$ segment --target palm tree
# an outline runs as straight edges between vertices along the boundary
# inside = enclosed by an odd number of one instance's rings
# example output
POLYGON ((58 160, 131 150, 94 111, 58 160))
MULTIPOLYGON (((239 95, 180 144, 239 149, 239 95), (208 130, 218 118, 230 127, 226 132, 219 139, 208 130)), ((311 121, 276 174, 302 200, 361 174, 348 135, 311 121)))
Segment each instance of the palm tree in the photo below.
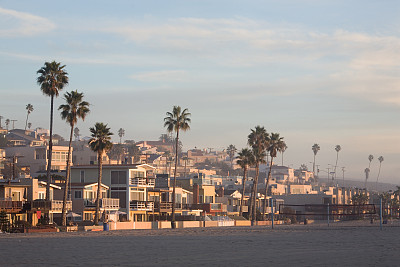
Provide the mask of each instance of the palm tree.
POLYGON ((184 176, 186 179, 187 164, 187 163, 189 159, 190 158, 186 155, 187 156, 183 156, 182 159, 184 162, 184 176))
POLYGON ((271 133, 269 140, 269 144, 267 150, 268 151, 271 158, 270 167, 265 186, 265 199, 263 207, 263 218, 265 221, 266 217, 265 219, 266 202, 267 190, 268 186, 271 176, 273 161, 273 159, 277 156, 277 152, 280 152, 283 148, 285 146, 285 142, 283 141, 283 137, 280 137, 279 133, 271 133))
POLYGON ((28 118, 29 114, 33 112, 34 108, 33 109, 33 105, 29 104, 27 104, 26 108, 27 112, 26 123, 25 128, 25 132, 28 124, 28 118))
MULTIPOLYGON (((338 157, 340 149, 341 151, 341 147, 340 145, 336 145, 335 147, 335 151, 337 152, 336 164, 335 165, 334 172, 335 176, 334 177, 336 181, 336 170, 338 162, 338 157)), ((332 179, 333 181, 333 176, 332 179)))
POLYGON ((171 228, 176 229, 175 218, 175 206, 176 198, 175 194, 176 182, 176 177, 178 157, 179 135, 179 130, 186 131, 190 129, 191 118, 190 120, 191 113, 189 113, 187 107, 182 111, 180 106, 174 106, 172 112, 167 112, 166 115, 167 117, 164 118, 164 125, 169 133, 176 132, 175 157, 175 161, 174 178, 173 182, 172 203, 172 211, 171 228))
POLYGON ((240 204, 239 216, 243 216, 243 209, 245 190, 245 186, 247 178, 247 172, 248 168, 254 164, 254 157, 251 150, 247 148, 243 148, 238 154, 237 159, 237 164, 243 169, 242 188, 242 194, 240 204))
POLYGON ((312 147, 312 150, 314 154, 313 169, 313 174, 315 178, 315 168, 316 156, 318 152, 320 149, 320 148, 319 144, 315 143, 312 147))
POLYGON ((45 95, 50 96, 51 100, 50 111, 50 125, 49 148, 48 154, 47 175, 46 196, 46 200, 50 200, 50 190, 51 176, 50 176, 52 157, 52 149, 53 143, 52 144, 53 131, 53 115, 54 97, 58 97, 60 91, 67 85, 69 80, 68 73, 64 70, 65 66, 60 63, 54 62, 45 62, 43 67, 36 72, 41 76, 37 76, 37 82, 40 86, 41 90, 45 95))
POLYGON ((84 94, 76 91, 72 91, 64 94, 64 98, 66 103, 59 106, 58 110, 61 110, 61 118, 67 122, 71 126, 70 133, 69 146, 67 158, 66 177, 64 188, 63 204, 62 211, 62 225, 65 226, 66 224, 66 203, 68 194, 68 190, 70 175, 70 162, 72 142, 74 127, 80 117, 83 121, 89 112, 89 103, 83 100, 84 94))
POLYGON ((382 162, 384 161, 384 157, 382 156, 381 155, 378 159, 380 164, 379 163, 379 167, 376 183, 376 190, 378 190, 378 181, 380 174, 382 162))
POLYGON ((284 166, 284 153, 287 149, 288 147, 285 143, 284 146, 280 152, 281 152, 282 160, 282 166, 284 166))
POLYGON ((369 163, 369 167, 367 168, 370 168, 372 160, 374 159, 374 157, 371 153, 368 157, 369 163))
POLYGON ((32 124, 30 121, 27 125, 28 127, 29 130, 31 128, 32 124))
POLYGON ((367 190, 367 181, 369 177, 370 169, 368 168, 367 167, 364 171, 366 177, 365 180, 365 187, 364 185, 366 192, 367 190))
POLYGON ((118 131, 118 135, 120 138, 120 145, 122 142, 122 138, 125 134, 125 130, 122 128, 121 127, 118 131))
POLYGON ((101 184, 102 177, 102 173, 103 153, 108 151, 112 148, 111 137, 112 133, 110 132, 110 128, 107 127, 107 124, 102 124, 104 123, 97 122, 94 127, 90 127, 91 137, 92 137, 89 142, 89 145, 92 151, 97 152, 98 162, 98 183, 96 203, 96 211, 95 215, 94 222, 97 226, 99 219, 99 204, 101 184))
POLYGON ((232 144, 227 147, 227 152, 229 156, 231 164, 231 168, 233 171, 233 160, 237 150, 237 148, 232 144))
POLYGON ((6 119, 5 122, 7 131, 8 131, 10 122, 10 119, 6 119))
POLYGON ((269 135, 266 131, 264 127, 256 126, 254 130, 252 128, 250 133, 248 136, 248 143, 252 148, 252 152, 254 156, 255 160, 255 166, 256 172, 255 177, 253 181, 253 185, 251 195, 250 204, 250 208, 249 213, 252 221, 252 225, 254 225, 256 220, 257 220, 256 215, 257 215, 256 208, 256 201, 257 189, 259 174, 259 170, 260 164, 265 163, 266 152, 268 147, 269 141, 269 135))

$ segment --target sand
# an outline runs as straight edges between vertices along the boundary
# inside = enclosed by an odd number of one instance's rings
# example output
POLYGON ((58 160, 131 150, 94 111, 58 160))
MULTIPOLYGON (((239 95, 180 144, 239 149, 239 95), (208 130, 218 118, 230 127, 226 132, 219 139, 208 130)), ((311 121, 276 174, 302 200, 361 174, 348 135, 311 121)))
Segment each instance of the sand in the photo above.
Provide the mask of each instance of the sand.
POLYGON ((376 223, 372 225, 365 223, 342 223, 332 224, 328 228, 326 224, 314 225, 277 226, 273 229, 265 226, 247 227, 233 227, 145 230, 134 230, 98 232, 56 233, 32 234, 0 234, 0 266, 41 266, 45 265, 72 266, 82 265, 89 266, 169 266, 173 265, 184 266, 192 265, 197 266, 205 265, 222 266, 350 266, 398 266, 400 262, 400 252, 399 247, 400 228, 398 223, 386 225, 381 231, 376 223))

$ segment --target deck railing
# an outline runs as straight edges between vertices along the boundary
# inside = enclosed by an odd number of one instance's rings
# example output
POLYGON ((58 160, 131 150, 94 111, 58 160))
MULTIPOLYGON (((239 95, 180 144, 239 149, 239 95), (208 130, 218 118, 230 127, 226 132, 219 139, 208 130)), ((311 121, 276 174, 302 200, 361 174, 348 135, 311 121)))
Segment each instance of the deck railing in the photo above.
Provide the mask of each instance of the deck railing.
POLYGON ((137 177, 133 177, 131 178, 130 179, 130 185, 139 186, 154 187, 155 185, 155 178, 151 178, 137 177))
POLYGON ((134 200, 130 202, 130 207, 132 210, 145 211, 153 211, 154 207, 154 202, 150 201, 138 201, 134 200))
POLYGON ((0 210, 3 210, 7 212, 13 212, 11 211, 17 212, 22 210, 23 208, 23 201, 19 201, 5 200, 0 200, 0 210))
MULTIPOLYGON (((99 205, 100 209, 104 209, 117 210, 119 209, 119 199, 115 198, 101 198, 100 201, 99 205)), ((96 199, 84 199, 84 206, 87 207, 96 207, 96 199)))
MULTIPOLYGON (((57 211, 61 212, 62 211, 63 201, 61 200, 48 200, 50 201, 42 200, 34 200, 36 201, 32 201, 31 209, 42 210, 57 211)), ((66 201, 66 210, 72 210, 72 201, 66 201)))

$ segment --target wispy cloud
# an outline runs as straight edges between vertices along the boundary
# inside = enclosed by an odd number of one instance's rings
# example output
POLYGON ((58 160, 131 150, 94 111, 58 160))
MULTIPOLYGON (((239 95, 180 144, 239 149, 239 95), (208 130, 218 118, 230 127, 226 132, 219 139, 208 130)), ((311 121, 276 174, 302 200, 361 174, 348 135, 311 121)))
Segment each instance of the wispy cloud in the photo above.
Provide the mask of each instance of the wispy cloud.
POLYGON ((160 71, 148 72, 143 72, 131 75, 129 77, 136 80, 143 82, 173 82, 184 81, 186 76, 187 72, 182 70, 164 70, 160 71))
POLYGON ((40 34, 51 31, 56 28, 55 24, 49 20, 45 18, 31 14, 17 11, 0 7, 0 37, 15 37, 32 36, 40 34))

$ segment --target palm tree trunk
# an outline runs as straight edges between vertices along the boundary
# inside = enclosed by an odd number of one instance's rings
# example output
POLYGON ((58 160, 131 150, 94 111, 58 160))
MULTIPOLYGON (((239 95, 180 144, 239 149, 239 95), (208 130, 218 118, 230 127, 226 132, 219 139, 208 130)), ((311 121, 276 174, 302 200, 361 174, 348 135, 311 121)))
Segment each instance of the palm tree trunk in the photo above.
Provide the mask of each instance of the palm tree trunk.
POLYGON ((252 204, 253 208, 252 209, 252 225, 255 225, 255 223, 257 220, 257 211, 256 206, 257 206, 256 202, 257 198, 257 189, 259 174, 259 162, 257 162, 256 165, 256 173, 253 185, 253 193, 252 197, 253 199, 252 204))
POLYGON ((266 198, 267 196, 267 191, 269 182, 271 175, 273 161, 273 157, 271 155, 271 159, 269 171, 267 179, 265 186, 265 195, 263 209, 263 220, 266 220, 266 212, 265 214, 267 202, 266 198))
POLYGON ((315 162, 316 156, 314 152, 314 156, 313 167, 313 173, 315 179, 315 162))
POLYGON ((50 191, 51 175, 51 171, 52 153, 52 141, 53 123, 53 109, 54 101, 54 97, 52 94, 51 99, 51 103, 50 122, 50 129, 49 144, 48 157, 47 172, 47 176, 46 195, 46 199, 47 201, 50 200, 50 191))
POLYGON ((376 183, 376 189, 378 192, 378 180, 380 175, 381 167, 381 161, 380 163, 378 173, 376 183))
POLYGON ((28 120, 29 112, 27 112, 26 122, 25 127, 25 131, 26 131, 28 120))
POLYGON ((176 195, 175 197, 176 181, 177 164, 178 158, 178 146, 179 132, 179 128, 178 126, 177 131, 175 151, 175 163, 174 176, 173 183, 172 202, 172 215, 171 224, 171 228, 174 229, 176 228, 175 215, 175 211, 176 195))
POLYGON ((102 171, 102 150, 99 150, 98 153, 98 184, 97 193, 96 204, 96 208, 94 222, 95 225, 98 225, 99 219, 99 211, 100 209, 99 204, 101 189, 102 171))
POLYGON ((242 216, 243 214, 243 206, 245 191, 245 186, 247 173, 247 169, 245 166, 244 171, 244 172, 242 180, 242 194, 240 204, 239 216, 242 216))
POLYGON ((185 160, 184 172, 184 176, 186 179, 186 172, 187 164, 187 160, 185 160))
POLYGON ((64 189, 63 203, 62 210, 62 226, 66 226, 66 204, 67 200, 69 183, 70 171, 70 159, 72 143, 73 131, 74 126, 72 123, 71 127, 70 138, 69 142, 69 146, 67 158, 66 175, 66 177, 64 189))
POLYGON ((338 156, 339 152, 337 152, 337 157, 334 171, 335 175, 334 173, 335 176, 333 177, 332 175, 332 185, 333 183, 333 179, 337 180, 336 179, 336 172, 338 160, 338 156))

